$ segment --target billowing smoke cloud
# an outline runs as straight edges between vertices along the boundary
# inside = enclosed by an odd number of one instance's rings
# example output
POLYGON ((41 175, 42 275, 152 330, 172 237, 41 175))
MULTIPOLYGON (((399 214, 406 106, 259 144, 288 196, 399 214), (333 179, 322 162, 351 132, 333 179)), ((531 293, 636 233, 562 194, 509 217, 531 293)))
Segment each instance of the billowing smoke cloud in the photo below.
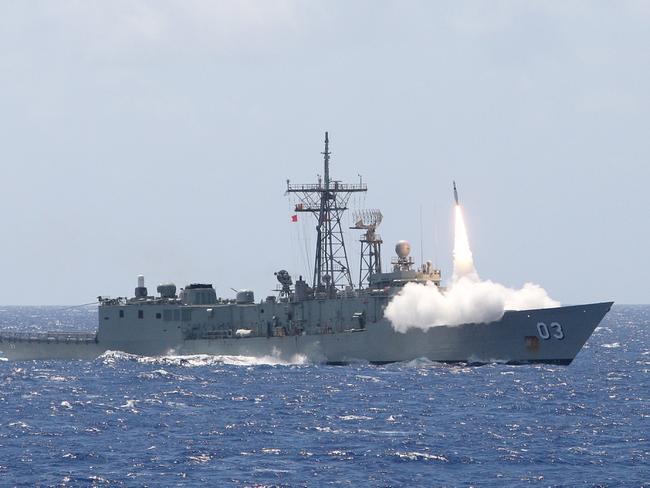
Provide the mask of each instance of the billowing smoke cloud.
POLYGON ((424 329, 435 326, 448 325, 452 326, 469 323, 489 323, 500 319, 506 310, 520 310, 557 307, 559 303, 551 299, 543 288, 531 283, 526 283, 521 289, 515 290, 491 281, 474 280, 466 277, 461 277, 456 281, 443 293, 432 283, 426 285, 414 283, 407 283, 399 294, 386 306, 385 315, 397 331, 404 332, 413 327, 424 329))
POLYGON ((432 283, 426 284, 408 283, 391 301, 386 308, 385 315, 397 331, 404 332, 411 328, 427 329, 431 327, 447 325, 452 326, 470 323, 487 323, 499 320, 506 310, 521 310, 558 307, 560 303, 550 298, 545 290, 537 285, 528 282, 520 289, 512 289, 488 280, 481 280, 475 268, 462 213, 461 207, 456 204, 455 218, 454 272, 450 286, 442 291, 432 283))

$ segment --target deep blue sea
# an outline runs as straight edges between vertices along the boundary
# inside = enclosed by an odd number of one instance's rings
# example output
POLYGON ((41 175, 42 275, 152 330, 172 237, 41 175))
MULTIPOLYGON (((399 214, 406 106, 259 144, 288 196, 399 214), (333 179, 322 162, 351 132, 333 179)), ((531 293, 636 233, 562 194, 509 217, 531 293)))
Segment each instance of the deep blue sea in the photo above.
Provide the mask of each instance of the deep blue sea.
MULTIPOLYGON (((650 486, 650 306, 615 306, 571 366, 509 366, 497 364, 479 367, 447 366, 420 360, 389 365, 258 364, 255 360, 223 357, 143 358, 110 352, 95 361, 58 361, 0 362, 0 486, 471 486, 650 486)), ((0 311, 0 327, 21 330, 94 330, 96 310, 55 307, 3 307, 0 311)))

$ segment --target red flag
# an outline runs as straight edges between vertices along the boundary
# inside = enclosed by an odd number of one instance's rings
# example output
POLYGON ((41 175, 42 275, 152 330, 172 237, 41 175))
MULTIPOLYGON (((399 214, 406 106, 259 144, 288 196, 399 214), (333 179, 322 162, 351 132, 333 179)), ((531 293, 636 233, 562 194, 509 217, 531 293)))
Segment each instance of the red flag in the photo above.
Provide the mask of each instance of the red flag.
POLYGON ((298 215, 292 215, 291 217, 291 221, 293 222, 297 222, 298 220, 298 215))

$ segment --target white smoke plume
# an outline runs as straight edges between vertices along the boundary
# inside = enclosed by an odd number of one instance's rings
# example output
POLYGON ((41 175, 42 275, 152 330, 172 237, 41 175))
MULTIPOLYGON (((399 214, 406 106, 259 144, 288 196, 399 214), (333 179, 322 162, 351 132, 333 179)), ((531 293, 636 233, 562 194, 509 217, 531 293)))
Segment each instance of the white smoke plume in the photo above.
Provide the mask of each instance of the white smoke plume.
POLYGON ((537 285, 528 282, 520 289, 512 289, 488 280, 481 280, 476 271, 460 205, 456 205, 455 217, 454 271, 450 286, 442 292, 434 283, 423 284, 409 283, 390 301, 384 313, 398 332, 405 332, 411 328, 427 329, 431 327, 447 325, 452 326, 470 323, 487 323, 499 320, 507 310, 521 310, 558 307, 560 303, 550 298, 545 290, 537 285))

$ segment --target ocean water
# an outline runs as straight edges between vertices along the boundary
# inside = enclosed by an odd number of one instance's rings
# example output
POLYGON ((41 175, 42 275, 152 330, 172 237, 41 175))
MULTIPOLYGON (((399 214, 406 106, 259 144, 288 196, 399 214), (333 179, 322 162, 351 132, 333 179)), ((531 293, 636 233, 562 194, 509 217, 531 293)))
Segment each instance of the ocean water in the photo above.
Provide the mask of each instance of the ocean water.
MULTIPOLYGON (((191 357, 144 358, 115 352, 93 361, 58 361, 0 362, 0 486, 496 486, 650 486, 650 306, 615 306, 571 366, 509 366, 497 364, 477 367, 439 365, 422 359, 384 366, 367 365, 275 364, 272 359, 197 356, 191 357)), ((18 330, 90 330, 96 325, 95 310, 51 307, 5 307, 0 310, 0 327, 18 330)))

